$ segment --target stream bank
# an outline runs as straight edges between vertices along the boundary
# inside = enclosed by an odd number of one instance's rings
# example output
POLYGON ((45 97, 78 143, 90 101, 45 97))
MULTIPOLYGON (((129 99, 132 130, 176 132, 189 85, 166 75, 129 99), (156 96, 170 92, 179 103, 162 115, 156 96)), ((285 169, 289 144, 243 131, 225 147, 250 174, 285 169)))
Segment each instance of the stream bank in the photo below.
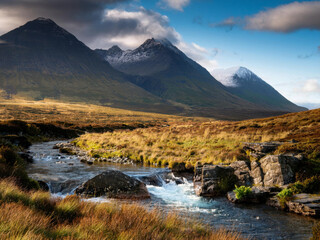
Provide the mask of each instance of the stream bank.
MULTIPOLYGON (((308 239, 311 237, 312 227, 316 220, 306 217, 279 211, 264 205, 235 205, 227 201, 225 197, 220 197, 213 199, 208 199, 196 195, 193 186, 192 179, 183 178, 183 184, 178 184, 174 181, 165 182, 163 178, 163 186, 146 185, 152 197, 148 200, 141 200, 141 204, 151 207, 157 207, 164 211, 169 212, 175 211, 182 216, 196 218, 214 227, 222 227, 238 231, 244 235, 258 239, 308 239)), ((90 165, 81 163, 79 157, 75 155, 68 155, 60 153, 58 149, 52 149, 57 142, 46 142, 32 145, 29 150, 35 162, 27 166, 27 171, 30 177, 47 182, 53 195, 62 196, 73 193, 76 188, 86 181, 103 172, 110 169, 119 170, 128 175, 133 177, 138 178, 155 174, 162 177, 166 169, 148 167, 130 164, 118 164, 112 163, 94 164, 90 165)), ((109 201, 111 200, 102 197, 91 199, 91 201, 109 201)))

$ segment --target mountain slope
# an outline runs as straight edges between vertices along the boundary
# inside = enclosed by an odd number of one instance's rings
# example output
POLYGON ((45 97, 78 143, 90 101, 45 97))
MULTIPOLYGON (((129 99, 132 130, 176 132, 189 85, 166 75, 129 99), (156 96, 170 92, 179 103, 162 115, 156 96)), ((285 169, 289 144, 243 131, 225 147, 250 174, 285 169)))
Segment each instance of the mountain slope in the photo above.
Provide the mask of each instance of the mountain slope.
POLYGON ((225 86, 229 92, 251 102, 259 105, 269 109, 282 111, 295 112, 307 110, 307 109, 296 105, 291 102, 284 97, 272 87, 255 74, 249 70, 243 67, 235 67, 227 69, 218 69, 213 71, 213 76, 225 86))
POLYGON ((99 54, 115 68, 128 74, 141 76, 132 80, 135 84, 160 97, 193 107, 198 107, 209 108, 217 110, 226 109, 239 109, 256 110, 260 107, 241 99, 231 94, 225 90, 224 86, 213 78, 208 71, 192 60, 167 40, 163 40, 148 39, 141 46, 134 50, 123 51, 117 45, 107 50, 96 50, 99 54))
POLYGON ((176 109, 166 102, 128 81, 128 76, 116 70, 106 62, 101 60, 100 56, 81 42, 74 36, 49 19, 39 18, 29 22, 24 25, 5 34, 0 37, 0 87, 10 94, 16 94, 29 97, 36 99, 41 99, 47 97, 62 99, 82 101, 91 101, 112 106, 146 110, 162 110, 170 112, 176 109))

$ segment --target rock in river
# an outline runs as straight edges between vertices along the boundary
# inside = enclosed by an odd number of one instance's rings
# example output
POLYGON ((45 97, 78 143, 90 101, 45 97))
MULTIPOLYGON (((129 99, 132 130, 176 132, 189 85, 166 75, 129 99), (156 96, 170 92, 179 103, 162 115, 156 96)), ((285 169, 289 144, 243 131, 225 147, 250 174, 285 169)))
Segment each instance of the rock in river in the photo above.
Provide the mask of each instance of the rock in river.
POLYGON ((93 197, 106 196, 110 198, 125 199, 143 199, 150 198, 150 195, 144 183, 123 173, 119 171, 113 170, 109 170, 100 174, 89 180, 76 189, 76 194, 84 195, 89 197, 93 197))

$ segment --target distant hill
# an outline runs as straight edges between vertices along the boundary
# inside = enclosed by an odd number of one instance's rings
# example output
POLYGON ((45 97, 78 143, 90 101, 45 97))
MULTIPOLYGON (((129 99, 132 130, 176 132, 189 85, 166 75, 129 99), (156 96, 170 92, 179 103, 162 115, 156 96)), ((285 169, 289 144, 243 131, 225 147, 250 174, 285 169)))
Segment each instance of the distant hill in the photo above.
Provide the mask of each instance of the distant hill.
POLYGON ((179 110, 167 102, 137 86, 128 80, 128 76, 116 70, 105 61, 101 60, 100 56, 81 42, 73 35, 68 32, 49 19, 39 18, 29 22, 24 25, 5 34, 0 37, 0 88, 4 89, 8 94, 16 94, 34 99, 42 99, 46 97, 58 99, 77 101, 88 101, 111 106, 152 111, 175 112, 179 110))
POLYGON ((284 97, 277 91, 271 86, 251 71, 244 67, 235 67, 227 69, 218 69, 213 71, 213 76, 225 86, 229 92, 246 100, 268 109, 282 111, 295 112, 307 110, 307 108, 301 107, 296 105, 288 100, 284 97))

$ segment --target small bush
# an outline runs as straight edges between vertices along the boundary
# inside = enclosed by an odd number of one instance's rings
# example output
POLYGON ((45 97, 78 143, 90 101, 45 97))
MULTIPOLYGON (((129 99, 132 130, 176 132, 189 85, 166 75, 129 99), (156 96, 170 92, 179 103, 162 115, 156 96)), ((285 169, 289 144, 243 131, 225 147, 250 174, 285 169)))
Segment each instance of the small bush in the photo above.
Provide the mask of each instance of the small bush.
POLYGON ((246 186, 239 186, 241 187, 234 186, 237 188, 232 191, 236 193, 235 194, 236 198, 240 200, 248 197, 252 192, 251 188, 246 186))
POLYGON ((308 193, 318 193, 320 190, 320 176, 314 176, 310 178, 305 180, 303 183, 305 187, 305 192, 308 193))
POLYGON ((283 209, 286 208, 287 204, 286 205, 287 201, 291 200, 294 194, 292 190, 289 188, 285 189, 284 188, 281 192, 277 194, 277 198, 278 197, 280 201, 280 205, 283 209))
POLYGON ((291 191, 295 194, 297 194, 301 193, 305 191, 305 185, 299 181, 295 183, 290 186, 291 191))

